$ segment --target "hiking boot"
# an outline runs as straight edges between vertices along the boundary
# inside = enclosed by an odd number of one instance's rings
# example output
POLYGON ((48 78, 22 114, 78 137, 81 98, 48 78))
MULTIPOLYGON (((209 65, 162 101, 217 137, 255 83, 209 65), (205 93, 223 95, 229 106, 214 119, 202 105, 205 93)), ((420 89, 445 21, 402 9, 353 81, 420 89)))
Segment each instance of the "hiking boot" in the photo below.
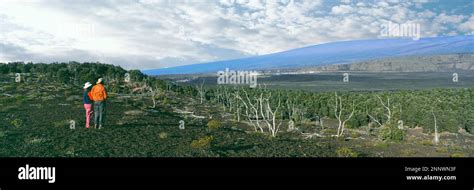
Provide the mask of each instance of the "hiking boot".
POLYGON ((97 129, 97 125, 94 125, 94 129, 97 129))
POLYGON ((103 128, 102 127, 102 125, 99 125, 99 129, 103 128))

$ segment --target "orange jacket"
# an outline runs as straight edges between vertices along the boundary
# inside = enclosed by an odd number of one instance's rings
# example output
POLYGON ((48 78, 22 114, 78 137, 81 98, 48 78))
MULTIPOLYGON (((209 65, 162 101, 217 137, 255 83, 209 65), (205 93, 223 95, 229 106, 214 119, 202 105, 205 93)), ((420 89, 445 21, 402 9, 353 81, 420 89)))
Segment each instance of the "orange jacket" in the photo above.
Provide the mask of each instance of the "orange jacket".
POLYGON ((107 94, 105 88, 102 84, 97 84, 92 88, 90 92, 92 97, 92 100, 95 101, 102 101, 107 99, 107 94))

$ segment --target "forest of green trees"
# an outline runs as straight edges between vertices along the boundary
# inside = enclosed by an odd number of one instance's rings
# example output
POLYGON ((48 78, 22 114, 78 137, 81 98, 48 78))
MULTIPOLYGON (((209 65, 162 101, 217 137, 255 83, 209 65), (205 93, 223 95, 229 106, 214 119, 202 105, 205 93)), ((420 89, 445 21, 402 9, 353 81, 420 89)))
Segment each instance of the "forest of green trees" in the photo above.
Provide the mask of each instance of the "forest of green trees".
POLYGON ((335 112, 336 110, 339 114, 340 108, 336 108, 336 97, 340 98, 339 104, 342 104, 342 115, 348 117, 353 109, 353 116, 349 119, 344 127, 351 128, 356 128, 369 125, 373 127, 387 126, 396 127, 400 126, 407 127, 422 127, 429 131, 433 131, 436 119, 438 130, 445 131, 456 132, 461 128, 471 132, 474 126, 474 89, 444 89, 400 91, 372 92, 356 92, 318 93, 303 91, 279 90, 268 90, 262 87, 255 89, 218 87, 209 90, 206 94, 208 99, 221 103, 230 111, 237 115, 240 108, 240 115, 244 115, 246 105, 253 104, 258 107, 260 103, 258 99, 263 94, 262 102, 265 104, 265 99, 268 99, 270 108, 275 109, 279 108, 277 117, 284 120, 292 120, 297 123, 299 122, 312 121, 325 117, 336 119, 335 112), (238 97, 243 97, 243 101, 238 97))
POLYGON ((147 80, 151 83, 159 83, 156 80, 143 74, 138 70, 133 70, 127 71, 120 67, 108 64, 96 63, 81 63, 75 62, 43 64, 45 63, 32 63, 15 62, 11 63, 5 64, 0 63, 0 73, 13 75, 14 74, 19 73, 23 80, 20 80, 27 83, 36 82, 42 83, 53 82, 57 82, 80 86, 87 82, 94 83, 99 78, 104 78, 108 84, 108 90, 112 92, 121 93, 128 92, 129 88, 124 88, 125 83, 127 76, 131 82, 131 83, 140 82, 147 80))

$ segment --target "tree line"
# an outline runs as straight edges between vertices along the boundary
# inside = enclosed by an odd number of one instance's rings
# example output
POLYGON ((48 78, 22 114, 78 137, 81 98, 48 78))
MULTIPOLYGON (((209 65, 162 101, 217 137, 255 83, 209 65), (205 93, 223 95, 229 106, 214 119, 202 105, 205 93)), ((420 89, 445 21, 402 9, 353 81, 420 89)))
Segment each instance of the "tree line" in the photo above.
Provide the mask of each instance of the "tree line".
POLYGON ((222 86, 204 88, 196 86, 196 91, 193 95, 206 101, 218 103, 228 112, 234 114, 236 120, 243 121, 254 127, 255 131, 266 132, 276 137, 282 122, 291 125, 312 122, 316 122, 322 126, 322 118, 329 118, 339 122, 335 136, 342 136, 346 128, 359 128, 364 126, 373 129, 385 128, 402 130, 407 128, 422 127, 428 132, 438 133, 443 131, 456 132, 463 130, 474 133, 474 88, 416 90, 409 90, 374 92, 311 92, 300 90, 267 89, 263 84, 257 88, 222 86))

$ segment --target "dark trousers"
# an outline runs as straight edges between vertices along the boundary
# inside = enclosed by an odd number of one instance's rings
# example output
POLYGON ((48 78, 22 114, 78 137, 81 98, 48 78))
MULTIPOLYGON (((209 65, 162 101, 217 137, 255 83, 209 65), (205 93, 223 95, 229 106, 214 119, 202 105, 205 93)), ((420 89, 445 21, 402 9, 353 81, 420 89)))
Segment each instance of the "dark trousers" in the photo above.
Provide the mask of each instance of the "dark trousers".
POLYGON ((95 101, 94 104, 94 123, 95 125, 99 125, 99 127, 103 126, 103 122, 105 122, 105 116, 106 102, 104 101, 95 101))

